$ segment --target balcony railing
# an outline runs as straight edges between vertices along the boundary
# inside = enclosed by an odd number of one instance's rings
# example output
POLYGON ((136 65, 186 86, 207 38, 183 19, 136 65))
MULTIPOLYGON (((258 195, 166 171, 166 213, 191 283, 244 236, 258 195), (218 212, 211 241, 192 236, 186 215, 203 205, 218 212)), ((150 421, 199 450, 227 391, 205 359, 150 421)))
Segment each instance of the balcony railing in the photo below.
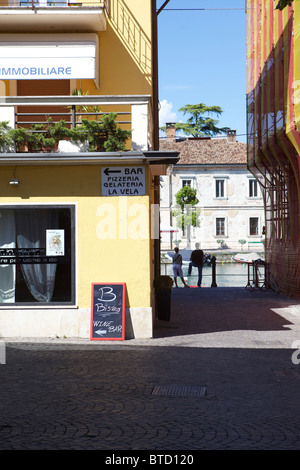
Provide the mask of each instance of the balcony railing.
POLYGON ((0 97, 0 122, 8 122, 10 128, 14 129, 20 127, 29 128, 34 124, 46 124, 49 118, 54 122, 63 120, 70 129, 80 125, 83 119, 100 119, 105 114, 116 113, 116 122, 121 129, 129 129, 132 131, 131 142, 131 150, 136 151, 144 151, 151 150, 152 132, 152 116, 151 99, 150 95, 102 96, 54 96, 0 97))
POLYGON ((107 27, 107 20, 110 18, 111 0, 27 0, 0 0, 0 27, 1 33, 48 33, 63 32, 72 33, 77 32, 106 31, 107 27))

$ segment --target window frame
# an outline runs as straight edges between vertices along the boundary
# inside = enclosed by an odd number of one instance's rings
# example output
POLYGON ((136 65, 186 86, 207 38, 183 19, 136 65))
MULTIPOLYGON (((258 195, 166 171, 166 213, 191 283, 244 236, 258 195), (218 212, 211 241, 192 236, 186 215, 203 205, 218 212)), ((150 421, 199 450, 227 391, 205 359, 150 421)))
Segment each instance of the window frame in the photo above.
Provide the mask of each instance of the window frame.
POLYGON ((254 178, 249 178, 248 195, 248 196, 250 199, 254 199, 259 197, 258 192, 258 181, 254 178), (252 193, 254 194, 251 194, 252 193))
POLYGON ((226 217, 222 216, 216 216, 215 219, 215 237, 227 237, 226 217), (218 220, 222 220, 221 219, 223 220, 224 228, 224 233, 218 233, 218 220))
POLYGON ((181 180, 182 186, 182 188, 186 186, 188 186, 192 188, 192 179, 191 179, 185 178, 187 179, 183 179, 181 180))
POLYGON ((227 199, 227 181, 229 178, 229 176, 225 176, 215 175, 213 176, 214 180, 214 198, 218 200, 222 200, 227 199), (222 190, 223 194, 221 195, 217 195, 218 191, 218 186, 221 181, 222 185, 222 190))
POLYGON ((180 176, 179 174, 180 182, 180 189, 181 189, 187 185, 187 184, 184 184, 185 180, 187 183, 189 180, 190 184, 188 184, 191 188, 193 188, 195 187, 195 183, 196 177, 193 175, 185 175, 181 174, 180 176))
POLYGON ((258 237, 260 232, 260 218, 257 216, 253 216, 249 217, 249 225, 248 223, 249 231, 249 237, 258 237), (257 221, 257 225, 256 227, 257 233, 251 233, 251 219, 256 219, 257 221))
POLYGON ((225 197, 225 188, 224 179, 216 179, 215 182, 215 197, 219 199, 225 197))
POLYGON ((76 278, 77 280, 76 271, 76 224, 77 208, 76 203, 43 203, 21 204, 4 204, 0 204, 0 210, 17 210, 28 209, 32 210, 45 209, 70 209, 70 235, 71 239, 70 254, 71 259, 70 260, 70 300, 66 301, 42 302, 24 302, 0 303, 0 309, 15 309, 20 307, 39 308, 48 308, 60 306, 67 308, 69 306, 76 307, 76 278))

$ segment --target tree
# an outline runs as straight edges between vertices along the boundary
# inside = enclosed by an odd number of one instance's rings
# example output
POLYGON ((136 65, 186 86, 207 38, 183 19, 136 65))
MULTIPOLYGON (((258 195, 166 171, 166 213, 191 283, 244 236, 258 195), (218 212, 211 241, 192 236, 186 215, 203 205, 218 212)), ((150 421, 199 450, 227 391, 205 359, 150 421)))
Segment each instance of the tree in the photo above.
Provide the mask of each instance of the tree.
POLYGON ((214 114, 218 116, 224 111, 218 106, 207 106, 201 102, 200 104, 192 105, 188 104, 178 110, 185 114, 189 114, 190 116, 186 123, 176 123, 176 129, 181 130, 187 135, 191 135, 194 137, 213 136, 221 133, 226 132, 230 129, 227 127, 222 128, 216 127, 219 121, 208 116, 211 114, 214 114))
POLYGON ((173 213, 177 220, 177 224, 183 231, 186 227, 187 233, 187 246, 190 247, 190 226, 197 226, 197 218, 199 214, 199 210, 194 207, 200 202, 196 196, 197 190, 187 185, 177 192, 175 196, 177 207, 173 213))
POLYGON ((278 5, 277 3, 276 9, 282 10, 287 6, 291 6, 293 1, 294 0, 279 0, 278 5))
POLYGON ((196 195, 196 189, 192 188, 188 185, 185 185, 184 187, 177 192, 175 196, 176 200, 176 202, 183 210, 186 205, 195 206, 199 201, 196 195))

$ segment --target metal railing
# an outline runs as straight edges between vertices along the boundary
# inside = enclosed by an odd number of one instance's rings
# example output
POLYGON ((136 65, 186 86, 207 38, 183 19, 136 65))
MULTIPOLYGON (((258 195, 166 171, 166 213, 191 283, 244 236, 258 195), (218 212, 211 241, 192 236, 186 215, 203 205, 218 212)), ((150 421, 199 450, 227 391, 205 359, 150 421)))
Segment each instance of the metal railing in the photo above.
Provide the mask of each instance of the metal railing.
POLYGON ((152 127, 152 116, 151 95, 118 95, 94 96, 84 95, 82 96, 72 95, 70 96, 17 96, 13 97, 7 96, 0 96, 0 121, 8 122, 11 128, 22 127, 29 127, 33 124, 46 124, 49 117, 55 122, 64 120, 68 127, 73 128, 81 124, 83 119, 100 119, 104 114, 115 113, 117 123, 121 128, 130 129, 132 130, 131 146, 132 150, 149 150, 151 147, 152 127))
MULTIPOLYGON (((203 270, 202 279, 206 286, 215 287, 226 285, 226 286, 235 285, 235 278, 238 278, 240 286, 245 288, 245 290, 257 290, 255 289, 264 290, 271 290, 277 294, 281 293, 280 292, 278 285, 273 275, 269 264, 263 260, 260 259, 247 264, 246 268, 244 273, 238 272, 234 272, 238 264, 234 263, 226 263, 229 267, 225 274, 218 271, 218 266, 216 262, 216 259, 213 255, 211 266, 209 270, 203 270), (226 282, 223 281, 222 277, 226 277, 226 282)), ((161 259, 161 274, 166 275, 173 276, 172 271, 172 262, 161 259)), ((193 276, 197 280, 197 274, 193 276)), ((189 278, 184 275, 187 280, 189 278)))

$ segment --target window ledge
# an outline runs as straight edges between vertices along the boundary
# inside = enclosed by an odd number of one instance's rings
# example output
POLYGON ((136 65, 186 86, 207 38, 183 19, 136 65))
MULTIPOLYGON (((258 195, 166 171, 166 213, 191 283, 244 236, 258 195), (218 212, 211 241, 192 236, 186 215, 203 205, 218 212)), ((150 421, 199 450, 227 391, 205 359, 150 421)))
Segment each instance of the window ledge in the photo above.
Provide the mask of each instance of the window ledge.
POLYGON ((63 304, 57 305, 54 304, 50 305, 35 305, 31 304, 31 305, 5 304, 1 304, 0 306, 0 310, 22 310, 26 309, 26 310, 30 309, 30 310, 59 309, 59 310, 66 309, 71 309, 78 310, 78 305, 72 304, 74 305, 61 305, 63 304))

